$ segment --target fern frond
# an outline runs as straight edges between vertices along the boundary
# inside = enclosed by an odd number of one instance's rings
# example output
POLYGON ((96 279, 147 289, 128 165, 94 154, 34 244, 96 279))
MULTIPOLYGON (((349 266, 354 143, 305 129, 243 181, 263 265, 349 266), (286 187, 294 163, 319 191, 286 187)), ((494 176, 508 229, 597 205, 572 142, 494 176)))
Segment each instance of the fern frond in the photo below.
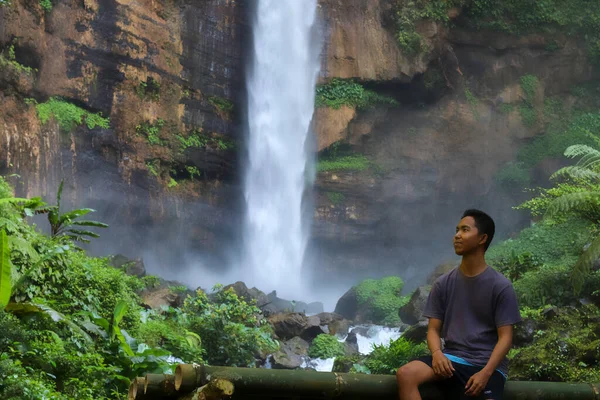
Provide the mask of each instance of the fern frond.
POLYGON ((550 176, 551 180, 561 177, 571 177, 573 178, 591 180, 596 179, 600 180, 600 173, 594 171, 589 169, 583 168, 577 165, 564 167, 560 169, 550 176))
POLYGON ((584 252, 580 257, 571 272, 571 281, 575 294, 579 294, 583 288, 586 279, 591 271, 594 261, 600 258, 600 237, 597 237, 584 252))
POLYGON ((564 156, 571 158, 581 157, 581 158, 576 165, 582 168, 593 169, 600 163, 600 151, 589 146, 579 144, 570 146, 565 150, 564 156))
POLYGON ((547 217, 553 217, 560 213, 564 213, 579 209, 583 206, 590 205, 596 205, 592 203, 600 202, 600 192, 596 191, 586 191, 582 192, 579 192, 567 194, 557 198, 551 203, 546 212, 547 217))

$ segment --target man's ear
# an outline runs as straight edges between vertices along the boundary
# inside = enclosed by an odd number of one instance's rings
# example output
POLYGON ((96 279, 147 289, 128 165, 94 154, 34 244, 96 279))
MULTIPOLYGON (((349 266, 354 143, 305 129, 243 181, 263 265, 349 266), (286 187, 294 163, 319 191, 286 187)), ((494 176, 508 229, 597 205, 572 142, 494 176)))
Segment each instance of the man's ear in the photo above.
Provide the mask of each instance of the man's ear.
POLYGON ((488 238, 488 235, 487 234, 483 234, 480 239, 479 242, 480 245, 482 245, 486 243, 488 238))

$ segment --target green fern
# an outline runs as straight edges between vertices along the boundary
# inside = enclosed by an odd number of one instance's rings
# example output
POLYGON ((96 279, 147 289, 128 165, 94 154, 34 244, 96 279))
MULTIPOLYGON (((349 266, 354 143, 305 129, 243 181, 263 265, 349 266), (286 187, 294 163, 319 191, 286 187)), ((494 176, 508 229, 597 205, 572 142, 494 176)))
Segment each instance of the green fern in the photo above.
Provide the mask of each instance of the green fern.
POLYGON ((581 144, 569 146, 566 150, 564 155, 569 158, 574 158, 581 157, 577 164, 572 166, 568 166, 560 169, 551 176, 551 179, 562 176, 587 179, 600 179, 600 174, 597 169, 600 165, 600 151, 589 146, 581 144))
POLYGON ((584 192, 569 193, 555 199, 549 206, 545 215, 551 218, 556 216, 559 214, 564 214, 588 206, 596 206, 600 201, 600 191, 582 191, 584 192))
POLYGON ((9 303, 12 292, 12 287, 11 283, 12 275, 12 267, 10 261, 8 241, 6 233, 3 229, 0 233, 0 308, 4 308, 9 303))
POLYGON ((596 237, 591 243, 587 249, 582 254, 573 268, 570 276, 575 294, 579 294, 583 288, 586 278, 591 271, 595 260, 600 259, 600 237, 596 237))

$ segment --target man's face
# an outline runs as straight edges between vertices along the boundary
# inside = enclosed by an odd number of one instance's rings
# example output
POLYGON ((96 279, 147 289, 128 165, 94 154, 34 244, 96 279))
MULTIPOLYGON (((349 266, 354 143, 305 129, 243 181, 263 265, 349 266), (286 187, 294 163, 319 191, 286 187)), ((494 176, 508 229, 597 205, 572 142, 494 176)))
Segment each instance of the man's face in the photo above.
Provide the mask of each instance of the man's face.
POLYGON ((462 219, 456 227, 456 233, 454 236, 454 245, 455 253, 461 256, 469 253, 473 251, 487 240, 487 235, 480 235, 475 223, 475 219, 469 216, 462 219))

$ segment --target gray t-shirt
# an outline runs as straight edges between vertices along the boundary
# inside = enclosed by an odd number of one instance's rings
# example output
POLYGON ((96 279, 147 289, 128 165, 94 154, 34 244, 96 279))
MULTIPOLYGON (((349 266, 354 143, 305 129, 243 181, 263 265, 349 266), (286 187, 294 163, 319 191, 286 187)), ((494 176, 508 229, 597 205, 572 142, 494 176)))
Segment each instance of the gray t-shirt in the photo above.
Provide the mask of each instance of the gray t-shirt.
MULTIPOLYGON (((441 335, 445 342, 444 352, 461 358, 474 365, 482 366, 486 365, 498 340, 497 327, 519 323, 521 319, 515 292, 511 282, 500 273, 488 266, 483 272, 474 277, 466 277, 458 267, 438 278, 433 285, 424 312, 425 317, 439 319, 443 321, 441 335)), ((506 375, 508 368, 508 361, 506 357, 497 368, 506 375)))

